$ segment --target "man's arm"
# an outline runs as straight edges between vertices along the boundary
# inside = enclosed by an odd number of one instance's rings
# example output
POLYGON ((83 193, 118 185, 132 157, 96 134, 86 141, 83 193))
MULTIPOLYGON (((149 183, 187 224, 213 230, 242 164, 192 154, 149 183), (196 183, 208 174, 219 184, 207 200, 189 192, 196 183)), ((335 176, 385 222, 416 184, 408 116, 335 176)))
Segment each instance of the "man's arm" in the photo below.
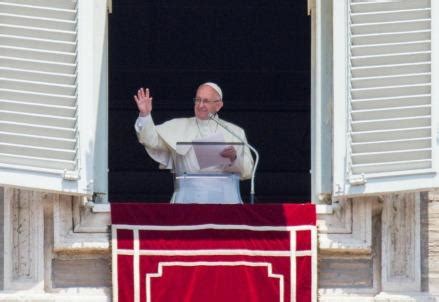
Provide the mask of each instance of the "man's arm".
POLYGON ((135 124, 135 128, 136 132, 139 142, 145 146, 145 148, 149 149, 166 151, 166 146, 159 136, 156 130, 155 125, 151 116, 152 108, 152 97, 150 96, 150 92, 148 88, 141 88, 137 91, 137 95, 134 95, 134 100, 136 104, 139 111, 139 116, 135 124))
MULTIPOLYGON (((228 157, 231 161, 231 165, 225 169, 225 171, 232 172, 240 172, 240 179, 251 179, 254 162, 249 148, 245 145, 241 148, 244 148, 243 152, 237 152, 233 146, 228 147, 224 149, 221 155, 224 157, 228 157)), ((241 137, 244 142, 248 142, 247 141, 244 130, 240 129, 240 130, 237 134, 241 137)))
POLYGON ((139 115, 136 121, 134 127, 136 131, 136 134, 140 143, 148 150, 149 149, 159 151, 167 151, 167 147, 163 140, 159 136, 156 130, 156 128, 153 120, 151 114, 144 117, 139 115))
MULTIPOLYGON (((253 158, 251 154, 250 150, 247 146, 243 146, 244 150, 242 158, 238 157, 235 161, 235 165, 239 166, 239 167, 241 174, 241 179, 250 179, 252 175, 252 172, 254 164, 253 158)), ((246 142, 245 133, 244 135, 244 139, 246 142)))

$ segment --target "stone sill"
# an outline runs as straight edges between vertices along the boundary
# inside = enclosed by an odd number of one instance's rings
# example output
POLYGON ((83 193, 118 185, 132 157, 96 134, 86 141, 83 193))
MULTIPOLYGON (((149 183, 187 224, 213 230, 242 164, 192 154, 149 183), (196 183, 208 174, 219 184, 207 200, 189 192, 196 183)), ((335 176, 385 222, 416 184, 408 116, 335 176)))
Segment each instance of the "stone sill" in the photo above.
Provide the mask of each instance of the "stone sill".
POLYGON ((0 291, 0 301, 8 301, 13 302, 17 301, 38 302, 104 302, 111 302, 111 288, 70 288, 68 289, 55 289, 50 293, 34 290, 24 291, 26 290, 8 291, 0 291))
POLYGON ((110 203, 97 203, 89 202, 88 204, 91 208, 93 213, 110 213, 110 203))
MULTIPOLYGON (((109 213, 110 211, 110 203, 105 203, 101 204, 97 203, 90 203, 91 208, 94 213, 109 213)), ((316 204, 316 210, 317 214, 324 215, 328 215, 333 213, 333 207, 332 205, 320 204, 316 204)))
POLYGON ((333 214, 333 207, 332 205, 322 204, 316 204, 316 213, 319 215, 328 215, 333 214))

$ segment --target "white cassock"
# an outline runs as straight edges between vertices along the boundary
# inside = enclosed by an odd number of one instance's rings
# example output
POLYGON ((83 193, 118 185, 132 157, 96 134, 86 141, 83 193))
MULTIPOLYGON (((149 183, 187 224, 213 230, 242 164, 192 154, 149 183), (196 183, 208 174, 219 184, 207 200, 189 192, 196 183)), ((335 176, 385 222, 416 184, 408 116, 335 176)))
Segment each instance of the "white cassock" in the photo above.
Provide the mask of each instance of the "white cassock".
MULTIPOLYGON (((213 135, 223 134, 224 142, 242 143, 238 139, 220 126, 212 120, 200 120, 195 117, 187 118, 179 118, 171 120, 159 125, 155 125, 151 115, 144 117, 140 117, 136 120, 135 127, 136 133, 139 141, 145 148, 150 157, 160 164, 160 168, 174 170, 176 167, 176 160, 178 155, 180 165, 182 165, 184 170, 188 172, 194 172, 200 170, 194 150, 191 148, 184 150, 178 148, 179 153, 177 156, 177 142, 191 142, 195 140, 207 138, 213 135)), ((241 179, 250 179, 253 167, 253 160, 249 148, 238 146, 237 155, 236 160, 227 165, 222 167, 223 171, 228 172, 239 173, 241 179), (244 150, 239 149, 244 148, 244 150)), ((245 133, 243 129, 231 123, 221 120, 219 120, 223 123, 232 131, 246 142, 245 133)), ((217 166, 213 168, 217 171, 217 166)))

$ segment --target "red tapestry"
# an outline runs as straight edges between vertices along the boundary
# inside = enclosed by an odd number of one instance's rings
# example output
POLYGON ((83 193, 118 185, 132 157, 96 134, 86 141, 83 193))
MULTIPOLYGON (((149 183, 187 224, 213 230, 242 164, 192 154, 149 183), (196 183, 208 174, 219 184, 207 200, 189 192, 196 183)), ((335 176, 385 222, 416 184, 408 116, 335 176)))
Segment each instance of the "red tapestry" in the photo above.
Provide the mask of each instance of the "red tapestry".
POLYGON ((290 302, 316 302, 317 287, 317 262, 316 217, 314 204, 248 205, 200 205, 113 203, 111 207, 112 221, 113 293, 113 301, 126 302, 290 302))

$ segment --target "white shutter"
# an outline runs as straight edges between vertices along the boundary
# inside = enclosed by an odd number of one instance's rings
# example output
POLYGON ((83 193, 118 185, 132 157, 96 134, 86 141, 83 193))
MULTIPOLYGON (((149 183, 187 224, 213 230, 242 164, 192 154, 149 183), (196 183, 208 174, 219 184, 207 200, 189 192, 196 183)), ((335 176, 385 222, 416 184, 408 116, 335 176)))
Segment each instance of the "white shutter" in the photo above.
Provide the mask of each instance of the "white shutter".
POLYGON ((437 94, 432 88, 432 77, 438 73, 436 60, 438 51, 432 36, 438 37, 437 27, 438 15, 435 1, 423 0, 376 1, 353 0, 349 1, 334 1, 334 191, 336 195, 350 195, 408 190, 428 189, 438 185, 436 156, 437 148, 435 114, 437 94))
POLYGON ((68 170, 73 171, 77 169, 77 134, 76 111, 77 107, 76 86, 76 43, 77 39, 76 2, 67 0, 55 1, 22 1, 0 0, 0 165, 9 167, 43 169, 58 171, 68 170))
POLYGON ((95 126, 97 117, 95 113, 98 106, 94 86, 100 87, 100 83, 93 82, 94 69, 93 44, 88 45, 95 31, 93 17, 94 1, 68 0, 0 0, 0 185, 5 185, 84 194, 91 194, 93 190, 93 156, 94 145, 95 126))

